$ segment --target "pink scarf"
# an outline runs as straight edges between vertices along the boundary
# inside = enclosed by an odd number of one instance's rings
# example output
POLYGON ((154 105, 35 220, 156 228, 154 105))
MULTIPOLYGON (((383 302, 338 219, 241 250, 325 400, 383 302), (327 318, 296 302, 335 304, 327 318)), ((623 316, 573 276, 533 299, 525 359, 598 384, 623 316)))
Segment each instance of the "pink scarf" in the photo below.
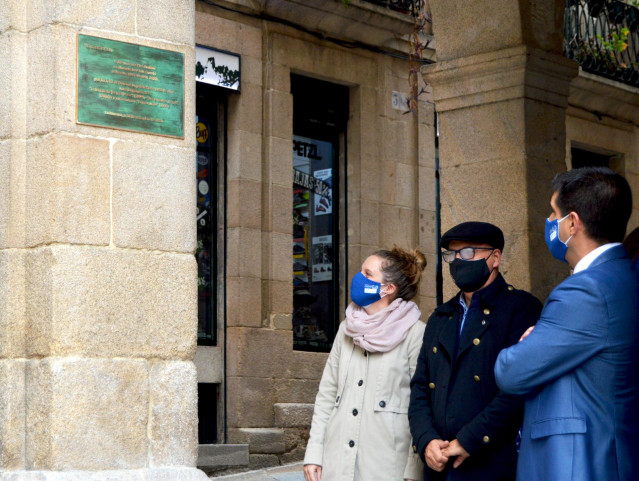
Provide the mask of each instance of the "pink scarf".
POLYGON ((352 303, 347 307, 344 332, 353 339, 355 344, 370 352, 388 352, 401 343, 407 336, 409 329, 420 319, 421 313, 416 303, 397 298, 388 307, 374 314, 370 315, 362 308, 352 303))

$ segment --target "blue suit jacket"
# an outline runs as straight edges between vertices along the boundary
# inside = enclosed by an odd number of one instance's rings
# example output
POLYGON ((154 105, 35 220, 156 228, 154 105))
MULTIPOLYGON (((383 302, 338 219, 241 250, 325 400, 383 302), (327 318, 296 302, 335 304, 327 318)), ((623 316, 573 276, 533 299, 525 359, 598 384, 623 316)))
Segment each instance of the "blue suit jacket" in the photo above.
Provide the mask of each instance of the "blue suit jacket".
POLYGON ((522 440, 517 472, 517 481, 588 481, 639 480, 639 278, 622 246, 615 246, 602 254, 585 270, 571 276, 552 291, 533 332, 524 341, 501 351, 495 366, 496 383, 504 392, 526 395, 522 440))

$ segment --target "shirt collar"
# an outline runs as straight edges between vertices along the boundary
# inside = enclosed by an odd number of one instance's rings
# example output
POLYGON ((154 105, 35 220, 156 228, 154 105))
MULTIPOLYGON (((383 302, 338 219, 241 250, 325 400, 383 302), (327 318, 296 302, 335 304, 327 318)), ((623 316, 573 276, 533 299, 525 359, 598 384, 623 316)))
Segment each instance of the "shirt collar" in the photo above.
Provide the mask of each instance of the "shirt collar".
POLYGON ((621 244, 618 242, 614 243, 610 243, 604 244, 598 247, 587 254, 576 264, 574 269, 573 274, 580 272, 587 269, 598 257, 609 249, 616 246, 621 244))

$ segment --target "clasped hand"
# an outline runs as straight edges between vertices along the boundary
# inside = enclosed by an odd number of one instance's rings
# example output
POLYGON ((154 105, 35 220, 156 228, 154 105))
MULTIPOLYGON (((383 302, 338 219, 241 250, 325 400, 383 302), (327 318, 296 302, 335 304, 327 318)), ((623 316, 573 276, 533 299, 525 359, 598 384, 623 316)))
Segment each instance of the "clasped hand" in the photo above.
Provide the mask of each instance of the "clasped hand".
POLYGON ((449 458, 456 457, 456 458, 453 464, 453 468, 459 467, 469 455, 456 438, 451 442, 437 439, 433 439, 427 446, 425 450, 425 457, 427 465, 432 469, 438 472, 442 471, 448 462, 449 458))

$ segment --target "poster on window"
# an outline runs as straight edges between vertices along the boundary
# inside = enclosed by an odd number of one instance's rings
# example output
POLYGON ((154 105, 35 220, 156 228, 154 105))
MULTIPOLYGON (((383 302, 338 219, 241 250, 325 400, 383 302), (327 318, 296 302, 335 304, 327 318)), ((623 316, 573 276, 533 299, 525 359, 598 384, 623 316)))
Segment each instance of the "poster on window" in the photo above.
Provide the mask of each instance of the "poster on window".
POLYGON ((311 266, 312 264, 311 276, 313 282, 329 281, 332 280, 333 259, 332 246, 332 235, 312 237, 311 266))
POLYGON ((317 170, 313 172, 313 177, 323 181, 329 185, 327 195, 323 196, 316 193, 314 195, 314 216, 332 214, 332 168, 317 170))

